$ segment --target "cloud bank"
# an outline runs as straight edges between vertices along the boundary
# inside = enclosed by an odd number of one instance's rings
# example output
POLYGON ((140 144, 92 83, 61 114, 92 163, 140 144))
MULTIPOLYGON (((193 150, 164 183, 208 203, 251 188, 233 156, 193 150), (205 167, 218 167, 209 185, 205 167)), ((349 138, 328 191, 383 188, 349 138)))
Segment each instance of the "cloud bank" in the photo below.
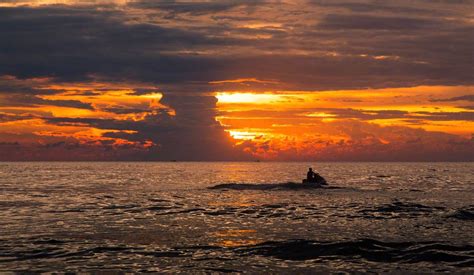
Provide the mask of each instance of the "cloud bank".
POLYGON ((232 1, 185 2, 179 1, 13 1, 0 1, 0 146, 2 160, 70 160, 246 160, 260 158, 283 160, 473 160, 472 121, 473 67, 474 19, 469 11, 471 1, 232 1), (318 104, 307 104, 295 111, 295 103, 279 104, 277 110, 258 105, 252 112, 244 107, 239 110, 218 106, 216 92, 267 93, 281 94, 286 91, 338 95, 338 100, 320 100, 318 104), (293 131, 302 130, 287 120, 313 113, 324 113, 333 117, 334 122, 317 116, 301 123, 319 123, 321 138, 311 137, 302 141, 288 132, 285 138, 242 140, 233 136, 231 132, 249 128, 258 112, 265 112, 271 126, 258 130, 274 132, 271 125, 291 123, 293 131), (381 95, 384 88, 412 87, 418 96, 407 102, 381 95), (234 117, 231 123, 215 119, 220 116, 234 117), (246 126, 236 123, 238 111, 246 126), (353 96, 376 91, 361 99, 353 96), (422 87, 440 87, 445 91, 431 90, 422 87), (365 134, 354 135, 355 128, 365 134), (461 122, 468 126, 460 130, 461 122))

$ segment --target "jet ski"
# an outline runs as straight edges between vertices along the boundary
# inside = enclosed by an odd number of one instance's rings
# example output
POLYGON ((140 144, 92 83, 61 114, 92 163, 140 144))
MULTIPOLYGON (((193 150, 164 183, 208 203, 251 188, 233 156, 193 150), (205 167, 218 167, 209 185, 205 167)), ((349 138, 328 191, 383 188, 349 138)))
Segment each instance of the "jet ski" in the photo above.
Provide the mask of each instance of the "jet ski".
POLYGON ((303 179, 302 182, 302 184, 309 185, 318 185, 323 186, 328 185, 326 180, 321 176, 319 174, 315 174, 314 179, 311 181, 306 180, 308 179, 303 179))

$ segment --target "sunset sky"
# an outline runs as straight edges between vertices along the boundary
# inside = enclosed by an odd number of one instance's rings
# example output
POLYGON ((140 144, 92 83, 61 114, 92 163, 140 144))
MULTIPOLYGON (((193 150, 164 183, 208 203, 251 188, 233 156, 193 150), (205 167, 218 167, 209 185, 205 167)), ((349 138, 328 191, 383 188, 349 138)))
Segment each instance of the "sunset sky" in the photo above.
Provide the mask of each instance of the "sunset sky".
POLYGON ((339 0, 325 1, 188 1, 0 0, 0 160, 170 160, 387 161, 474 161, 474 1, 432 1, 428 0, 372 1, 339 0))

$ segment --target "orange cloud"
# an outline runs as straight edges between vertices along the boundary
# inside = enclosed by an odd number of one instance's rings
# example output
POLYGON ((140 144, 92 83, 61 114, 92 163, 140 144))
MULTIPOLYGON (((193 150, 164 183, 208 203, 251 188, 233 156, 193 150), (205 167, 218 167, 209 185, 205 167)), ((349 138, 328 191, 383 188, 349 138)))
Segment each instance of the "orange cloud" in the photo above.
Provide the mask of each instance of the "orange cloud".
POLYGON ((54 83, 48 78, 21 80, 8 76, 3 76, 0 80, 14 82, 21 87, 27 87, 36 91, 34 95, 22 94, 0 94, 0 111, 1 117, 0 142, 20 142, 25 146, 30 146, 53 143, 62 141, 76 144, 100 146, 104 142, 111 146, 129 146, 147 148, 155 144, 150 141, 141 142, 133 141, 118 137, 112 137, 112 134, 122 133, 127 135, 136 134, 137 131, 125 129, 121 130, 92 127, 89 123, 81 122, 81 119, 114 120, 129 122, 145 120, 146 116, 162 110, 173 116, 174 110, 160 103, 162 96, 156 87, 143 85, 137 86, 132 86, 128 84, 104 83, 100 82, 84 83, 70 83, 66 84, 54 83), (56 118, 78 119, 78 121, 58 122, 51 122, 56 118), (149 92, 137 93, 136 90, 149 90, 149 92), (66 103, 71 107, 54 105, 66 103), (93 106, 87 108, 82 106, 93 106))
POLYGON ((469 139, 474 132, 474 112, 459 106, 459 102, 439 101, 433 99, 452 96, 460 96, 473 87, 450 87, 425 86, 406 88, 310 92, 284 91, 276 93, 217 92, 219 115, 216 119, 227 127, 227 131, 238 140, 237 144, 260 159, 307 159, 316 158, 327 159, 368 157, 367 152, 376 153, 380 151, 386 158, 389 153, 403 152, 408 160, 410 144, 423 144, 428 155, 443 147, 453 151, 460 143, 466 146, 473 142, 469 139))

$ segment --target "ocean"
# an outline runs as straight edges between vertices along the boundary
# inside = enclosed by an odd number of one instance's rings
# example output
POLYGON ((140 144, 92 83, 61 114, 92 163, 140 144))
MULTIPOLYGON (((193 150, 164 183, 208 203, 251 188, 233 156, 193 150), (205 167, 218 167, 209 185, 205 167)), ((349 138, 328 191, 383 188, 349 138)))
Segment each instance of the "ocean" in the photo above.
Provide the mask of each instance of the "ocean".
POLYGON ((371 272, 420 273, 447 272, 474 273, 474 163, 397 163, 205 162, 0 162, 0 271, 69 272, 93 272, 98 271, 129 272, 210 273, 214 272, 283 273, 371 272), (329 188, 301 189, 284 183, 301 182, 309 166, 328 180, 329 188))

